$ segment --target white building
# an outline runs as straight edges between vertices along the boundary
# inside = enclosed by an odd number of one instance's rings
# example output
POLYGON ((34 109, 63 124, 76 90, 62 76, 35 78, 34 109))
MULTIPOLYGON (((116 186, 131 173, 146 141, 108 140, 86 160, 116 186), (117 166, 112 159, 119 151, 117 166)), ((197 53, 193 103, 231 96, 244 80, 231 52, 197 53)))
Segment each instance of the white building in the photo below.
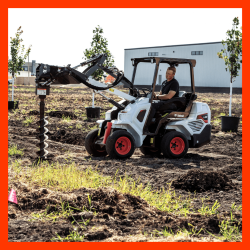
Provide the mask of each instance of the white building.
MULTIPOLYGON (((30 61, 32 62, 25 62, 25 64, 21 67, 23 67, 23 71, 19 71, 19 74, 16 75, 16 77, 22 77, 35 76, 36 72, 36 69, 39 64, 35 62, 37 61, 35 60, 30 61)), ((12 77, 11 73, 9 72, 8 71, 8 76, 12 77)))
MULTIPOLYGON (((213 42, 211 43, 187 44, 166 46, 148 47, 125 49, 124 66, 124 72, 126 77, 130 80, 132 80, 133 67, 132 65, 131 58, 135 58, 155 56, 159 57, 182 58, 196 59, 196 65, 194 68, 194 72, 195 88, 196 92, 216 92, 229 93, 230 80, 230 76, 229 72, 225 70, 225 64, 223 59, 218 58, 217 52, 220 52, 223 47, 222 42, 213 42)), ((153 79, 153 73, 155 68, 155 64, 143 63, 138 64, 134 85, 140 87, 148 87, 152 85, 153 79)), ((180 85, 180 90, 190 91, 190 70, 189 65, 179 65, 176 69, 176 73, 175 77, 178 81, 180 85)), ((162 82, 166 79, 165 75, 168 64, 161 64, 158 73, 156 90, 159 90, 162 82)), ((239 75, 233 83, 233 93, 242 93, 242 70, 240 70, 239 75)))

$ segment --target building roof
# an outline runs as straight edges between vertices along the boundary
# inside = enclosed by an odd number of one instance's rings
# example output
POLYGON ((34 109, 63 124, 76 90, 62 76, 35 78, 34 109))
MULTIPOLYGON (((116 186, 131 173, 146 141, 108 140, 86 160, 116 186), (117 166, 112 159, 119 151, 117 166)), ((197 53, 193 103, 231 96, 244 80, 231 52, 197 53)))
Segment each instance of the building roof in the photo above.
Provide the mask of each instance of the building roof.
POLYGON ((129 50, 142 49, 157 48, 170 47, 183 46, 198 45, 203 45, 212 44, 221 43, 221 41, 219 42, 214 42, 204 43, 188 44, 172 45, 161 46, 147 47, 131 48, 126 49, 124 50, 129 50))

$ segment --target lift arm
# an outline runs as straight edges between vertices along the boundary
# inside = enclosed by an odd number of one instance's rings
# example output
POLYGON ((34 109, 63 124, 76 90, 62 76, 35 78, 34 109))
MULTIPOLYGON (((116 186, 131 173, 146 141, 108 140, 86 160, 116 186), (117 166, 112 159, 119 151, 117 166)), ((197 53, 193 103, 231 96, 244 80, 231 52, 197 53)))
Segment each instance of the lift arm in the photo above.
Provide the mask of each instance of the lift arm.
POLYGON ((121 82, 127 87, 133 91, 133 86, 131 82, 125 77, 123 72, 114 67, 112 68, 108 68, 103 66, 104 61, 106 60, 107 56, 106 54, 98 54, 74 67, 70 67, 70 64, 65 67, 56 66, 44 64, 39 64, 36 70, 36 81, 37 85, 48 86, 53 83, 54 84, 58 84, 62 85, 67 84, 72 84, 83 83, 88 87, 97 90, 105 90, 115 86, 121 82), (104 71, 112 76, 116 79, 115 82, 109 85, 99 87, 91 85, 89 81, 88 83, 88 78, 98 69, 100 69, 104 71), (89 65, 82 73, 75 69, 81 66, 89 65))

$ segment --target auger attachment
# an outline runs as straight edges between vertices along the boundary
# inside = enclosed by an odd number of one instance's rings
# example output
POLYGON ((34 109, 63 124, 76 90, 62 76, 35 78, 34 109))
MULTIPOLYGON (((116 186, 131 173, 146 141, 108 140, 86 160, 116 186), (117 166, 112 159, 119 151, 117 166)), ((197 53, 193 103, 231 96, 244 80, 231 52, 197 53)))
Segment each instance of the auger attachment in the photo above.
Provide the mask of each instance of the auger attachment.
POLYGON ((39 127, 37 130, 38 134, 39 133, 37 137, 40 141, 38 144, 36 144, 40 149, 37 153, 39 159, 42 160, 46 159, 48 152, 46 149, 48 146, 49 145, 45 142, 48 138, 49 137, 45 134, 49 131, 48 130, 46 127, 48 125, 48 121, 45 119, 48 118, 44 116, 45 101, 44 103, 44 101, 46 97, 46 95, 48 95, 50 91, 50 86, 45 84, 37 84, 36 89, 36 93, 39 97, 40 101, 40 120, 36 123, 40 126, 39 127))

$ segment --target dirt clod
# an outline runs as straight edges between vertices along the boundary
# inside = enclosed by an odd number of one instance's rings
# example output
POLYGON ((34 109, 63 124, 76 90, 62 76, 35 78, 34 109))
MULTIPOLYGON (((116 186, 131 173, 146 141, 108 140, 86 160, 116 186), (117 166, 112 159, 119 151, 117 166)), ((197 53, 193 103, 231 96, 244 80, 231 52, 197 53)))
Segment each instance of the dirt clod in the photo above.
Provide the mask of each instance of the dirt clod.
POLYGON ((192 192, 196 191, 197 192, 204 192, 212 189, 217 192, 221 190, 237 189, 236 188, 236 187, 232 182, 225 174, 221 172, 209 171, 193 170, 189 170, 186 174, 182 175, 172 182, 172 186, 177 189, 181 189, 192 192))
POLYGON ((38 110, 31 110, 29 113, 29 115, 36 115, 40 114, 38 110))
POLYGON ((77 117, 74 113, 67 111, 52 111, 48 113, 49 116, 54 117, 60 118, 65 117, 70 117, 72 119, 76 119, 77 117))
POLYGON ((112 236, 112 233, 109 232, 105 230, 103 231, 101 231, 90 233, 87 235, 88 240, 92 241, 95 240, 102 240, 112 236))
POLYGON ((77 220, 75 221, 80 220, 84 220, 82 219, 87 220, 92 219, 94 217, 93 212, 80 212, 82 213, 74 214, 72 215, 67 218, 71 221, 77 220))

